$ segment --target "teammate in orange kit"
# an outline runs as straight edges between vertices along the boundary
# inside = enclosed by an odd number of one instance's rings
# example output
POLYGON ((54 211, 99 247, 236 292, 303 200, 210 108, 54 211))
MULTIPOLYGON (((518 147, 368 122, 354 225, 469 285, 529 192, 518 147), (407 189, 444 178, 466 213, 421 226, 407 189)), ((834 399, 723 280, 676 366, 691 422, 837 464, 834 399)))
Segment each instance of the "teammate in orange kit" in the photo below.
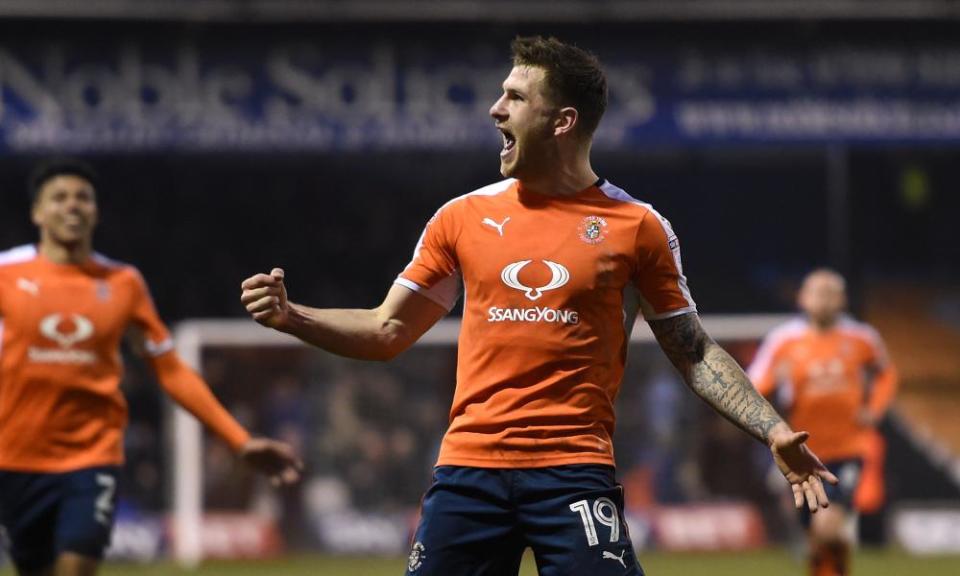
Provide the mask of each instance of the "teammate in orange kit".
POLYGON ((407 574, 430 576, 516 575, 524 548, 532 548, 541 574, 642 575, 623 521, 623 494, 615 479, 613 450, 614 404, 622 376, 628 336, 639 307, 661 345, 693 390, 741 428, 768 444, 794 490, 799 507, 805 498, 812 510, 828 504, 820 479, 836 480, 805 447, 806 434, 793 432, 751 385, 736 363, 703 332, 681 268, 678 241, 669 223, 652 208, 595 174, 588 159, 593 135, 607 104, 606 79, 595 56, 556 39, 519 38, 513 42, 513 67, 490 113, 502 135, 501 172, 507 179, 447 202, 427 224, 413 257, 378 308, 345 310, 311 308, 288 302, 282 269, 244 280, 241 300, 256 321, 339 355, 385 361, 405 350, 451 309, 464 285, 465 305, 459 340, 457 384, 447 431, 408 560, 407 574))
POLYGON ((881 338, 874 329, 845 315, 846 297, 844 279, 834 271, 820 268, 805 277, 797 302, 805 315, 773 330, 764 340, 748 373, 759 391, 766 396, 776 395, 784 409, 788 410, 790 423, 811 433, 810 445, 824 460, 827 466, 841 481, 836 487, 827 490, 833 506, 810 520, 810 571, 813 576, 844 575, 850 573, 849 558, 855 530, 854 500, 866 453, 870 448, 875 426, 881 420, 893 397, 897 383, 896 372, 888 358, 881 338))
POLYGON ((134 267, 110 260, 92 251, 92 236, 98 217, 94 173, 86 164, 65 158, 40 165, 31 180, 32 220, 40 230, 40 244, 23 246, 0 253, 0 509, 0 523, 7 532, 12 560, 21 575, 88 576, 96 573, 112 529, 118 470, 123 460, 123 434, 128 408, 119 387, 122 370, 119 346, 125 335, 152 367, 165 391, 232 447, 243 460, 278 483, 296 482, 301 464, 287 445, 263 438, 253 438, 223 409, 202 379, 178 359, 168 332, 155 310, 144 280, 134 267))

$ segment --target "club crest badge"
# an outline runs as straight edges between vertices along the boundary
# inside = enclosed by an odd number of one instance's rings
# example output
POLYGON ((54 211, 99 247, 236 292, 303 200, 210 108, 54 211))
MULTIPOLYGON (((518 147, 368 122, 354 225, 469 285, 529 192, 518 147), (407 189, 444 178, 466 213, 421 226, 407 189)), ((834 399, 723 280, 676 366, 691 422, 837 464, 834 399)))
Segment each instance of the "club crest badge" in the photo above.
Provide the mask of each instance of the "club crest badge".
POLYGON ((111 290, 110 286, 107 282, 99 279, 96 283, 96 295, 99 301, 106 301, 110 300, 111 296, 111 290))
POLYGON ((415 572, 421 566, 423 561, 426 556, 425 551, 425 547, 421 542, 417 541, 413 546, 408 557, 408 570, 411 572, 415 572))
POLYGON ((608 232, 608 224, 604 218, 597 216, 587 216, 581 223, 578 229, 580 239, 585 243, 593 245, 598 244, 604 240, 608 232))

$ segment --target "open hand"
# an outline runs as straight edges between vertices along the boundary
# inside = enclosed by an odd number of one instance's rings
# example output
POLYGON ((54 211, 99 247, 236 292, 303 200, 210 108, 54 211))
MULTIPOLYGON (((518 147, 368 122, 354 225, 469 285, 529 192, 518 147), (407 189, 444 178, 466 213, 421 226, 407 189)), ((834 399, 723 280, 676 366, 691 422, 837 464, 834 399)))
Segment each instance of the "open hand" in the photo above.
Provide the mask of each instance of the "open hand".
POLYGON ((297 482, 303 469, 303 463, 288 444, 265 438, 252 438, 241 448, 240 458, 248 465, 257 471, 267 476, 274 486, 289 485, 297 482))
POLYGON ((857 418, 858 423, 861 427, 868 428, 876 428, 879 424, 879 418, 868 408, 864 407, 859 412, 857 418))
POLYGON ((775 462, 781 472, 789 482, 793 491, 796 509, 802 509, 805 500, 810 511, 815 513, 821 507, 825 508, 830 505, 823 486, 824 479, 832 484, 837 484, 838 480, 805 444, 809 436, 809 432, 794 432, 785 427, 770 434, 769 445, 775 462))

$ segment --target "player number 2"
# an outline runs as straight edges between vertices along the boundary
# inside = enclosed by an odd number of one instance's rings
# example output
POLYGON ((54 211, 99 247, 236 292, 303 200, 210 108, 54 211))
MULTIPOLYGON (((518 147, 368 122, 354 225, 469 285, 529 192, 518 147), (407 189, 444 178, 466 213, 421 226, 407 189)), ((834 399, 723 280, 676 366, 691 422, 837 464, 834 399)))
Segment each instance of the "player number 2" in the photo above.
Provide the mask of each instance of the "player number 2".
POLYGON ((612 500, 606 497, 601 497, 594 501, 592 511, 588 500, 581 500, 569 505, 570 510, 579 513, 583 524, 588 545, 592 547, 599 544, 595 520, 610 529, 609 542, 614 543, 619 540, 619 518, 617 509, 612 500))
POLYGON ((95 502, 95 518, 97 522, 108 526, 113 509, 113 497, 116 486, 116 480, 113 476, 106 474, 97 474, 95 479, 98 486, 102 488, 100 493, 95 502))

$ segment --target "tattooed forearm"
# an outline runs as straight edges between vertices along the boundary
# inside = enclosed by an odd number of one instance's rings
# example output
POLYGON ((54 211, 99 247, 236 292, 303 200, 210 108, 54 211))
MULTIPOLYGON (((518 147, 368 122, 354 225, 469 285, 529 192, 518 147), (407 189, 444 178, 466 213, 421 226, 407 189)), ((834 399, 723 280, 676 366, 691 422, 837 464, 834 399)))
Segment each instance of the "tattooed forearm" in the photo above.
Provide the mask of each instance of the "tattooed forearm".
POLYGON ((711 341, 707 348, 703 361, 694 366, 692 378, 687 382, 697 394, 735 424, 762 441, 767 442, 770 429, 783 420, 768 402, 757 392, 740 367, 721 347, 711 341))
POLYGON ((772 407, 755 389, 737 363, 704 332, 696 313, 691 313, 649 323, 663 350, 693 391, 733 423, 759 440, 767 442, 770 430, 783 420, 772 407))

